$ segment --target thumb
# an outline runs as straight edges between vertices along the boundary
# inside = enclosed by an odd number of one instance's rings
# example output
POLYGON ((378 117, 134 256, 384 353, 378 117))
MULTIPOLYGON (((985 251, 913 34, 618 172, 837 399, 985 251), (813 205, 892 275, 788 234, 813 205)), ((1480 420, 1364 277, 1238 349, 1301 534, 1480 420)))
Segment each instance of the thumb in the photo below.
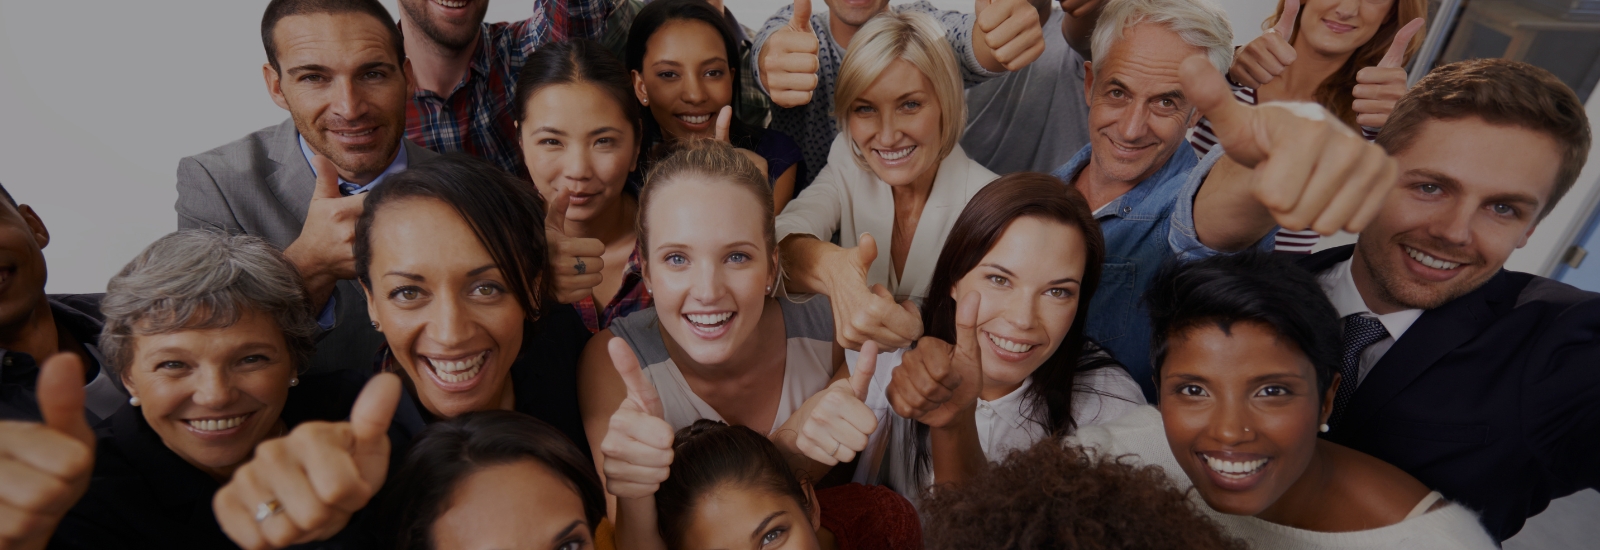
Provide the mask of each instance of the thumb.
POLYGON ((971 362, 979 361, 980 353, 977 335, 977 319, 981 301, 981 295, 974 291, 964 295, 958 303, 956 315, 956 347, 954 351, 956 357, 971 362))
POLYGON ((84 409, 85 397, 83 363, 79 357, 70 353, 59 353, 49 358, 42 366, 36 382, 36 392, 38 404, 45 425, 51 429, 70 436, 89 445, 93 445, 95 437, 86 420, 84 409))
POLYGON ((1286 42, 1290 40, 1294 32, 1297 25, 1298 15, 1301 5, 1300 0, 1286 0, 1283 11, 1277 23, 1272 29, 1286 42))
POLYGON ((1209 120, 1218 139, 1231 156, 1237 159, 1258 159, 1265 155, 1253 138, 1254 109, 1236 100, 1231 89, 1220 72, 1203 56, 1196 55, 1185 60, 1180 69, 1180 80, 1184 96, 1209 120))
POLYGON ((868 271, 875 260, 878 253, 878 248, 874 238, 868 233, 863 233, 858 241, 856 249, 858 265, 862 268, 863 271, 868 271))
POLYGON ((714 140, 722 142, 729 142, 729 130, 732 120, 732 109, 730 104, 719 109, 714 132, 714 140))
POLYGON ((857 399, 864 402, 867 398, 871 381, 875 373, 876 357, 878 353, 878 347, 875 341, 868 340, 862 344, 856 370, 850 375, 850 385, 857 399))
POLYGON ((1397 32, 1389 49, 1377 66, 1385 68, 1403 68, 1405 61, 1407 48, 1415 34, 1424 26, 1425 20, 1419 17, 1412 20, 1397 32))
POLYGON ((567 189, 562 189, 557 191, 556 195, 547 205, 545 216, 545 226, 547 230, 554 230, 555 232, 562 233, 566 222, 565 213, 570 204, 571 191, 567 189))
POLYGON ((311 160, 312 167, 316 173, 316 180, 313 198, 339 198, 343 196, 339 189, 339 185, 337 166, 324 156, 313 154, 311 160))
POLYGON ((811 32, 810 21, 812 11, 811 8, 811 0, 795 0, 791 23, 791 28, 800 31, 811 32))
POLYGON ((658 394, 653 384, 645 377, 634 353, 627 343, 620 338, 613 338, 608 344, 608 352, 615 368, 626 386, 628 395, 627 399, 647 413, 658 418, 664 418, 664 411, 658 394))
POLYGON ((399 378, 391 373, 382 373, 375 376, 366 383, 352 408, 349 422, 356 447, 355 454, 359 455, 387 442, 387 433, 401 395, 401 383, 399 378))

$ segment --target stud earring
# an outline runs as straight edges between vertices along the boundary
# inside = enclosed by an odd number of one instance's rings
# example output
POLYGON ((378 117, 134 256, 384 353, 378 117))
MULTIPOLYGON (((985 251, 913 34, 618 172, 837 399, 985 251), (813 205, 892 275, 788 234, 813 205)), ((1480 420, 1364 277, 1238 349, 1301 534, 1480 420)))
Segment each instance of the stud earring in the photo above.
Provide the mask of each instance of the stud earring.
POLYGON ((374 330, 377 330, 381 332, 380 326, 378 322, 376 321, 371 321, 371 325, 374 330))
POLYGON ((1326 433, 1330 431, 1330 426, 1326 423, 1324 423, 1320 425, 1319 429, 1321 433, 1326 433))
POLYGON ((131 406, 136 407, 141 406, 141 400, 136 396, 130 397, 128 401, 131 406))
POLYGON ((765 291, 766 289, 766 294, 771 295, 773 292, 773 286, 771 285, 767 285, 765 291))
POLYGON ((299 382, 298 377, 294 377, 296 378, 292 378, 289 384, 290 387, 294 387, 298 386, 299 382))
POLYGON ((1248 432, 1252 431, 1247 427, 1246 426, 1243 430, 1243 431, 1248 433, 1248 432))

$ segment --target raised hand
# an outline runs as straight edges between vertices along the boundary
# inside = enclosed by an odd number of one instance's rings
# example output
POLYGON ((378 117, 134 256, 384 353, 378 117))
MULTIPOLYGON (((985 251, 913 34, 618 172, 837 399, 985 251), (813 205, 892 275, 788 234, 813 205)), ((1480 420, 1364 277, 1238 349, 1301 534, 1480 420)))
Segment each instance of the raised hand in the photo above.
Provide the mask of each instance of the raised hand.
POLYGON ((1341 230, 1358 233, 1376 214, 1397 179, 1397 163, 1379 147, 1367 141, 1321 107, 1310 103, 1269 103, 1253 107, 1234 100, 1230 88, 1204 57, 1194 56, 1184 62, 1179 72, 1184 93, 1212 123, 1214 131, 1230 159, 1251 170, 1248 187, 1255 201, 1266 208, 1279 226, 1291 229, 1309 228, 1325 236, 1341 230))
POLYGON ((84 413, 84 368, 78 357, 70 354, 58 354, 45 361, 37 378, 36 391, 43 422, 0 421, 0 548, 26 550, 45 548, 58 523, 87 490, 93 470, 95 437, 86 421, 84 413))
MULTIPOLYGON (((732 144, 729 135, 733 117, 731 105, 722 107, 717 116, 714 133, 714 140, 732 144)), ((736 151, 756 164, 763 176, 768 176, 768 164, 765 158, 750 150, 736 147, 736 151)))
POLYGON ((215 516, 226 535, 244 549, 280 548, 329 538, 344 528, 353 514, 363 508, 385 482, 391 445, 386 434, 401 394, 401 381, 395 374, 382 373, 369 380, 353 406, 349 422, 304 422, 284 437, 259 443, 252 460, 237 469, 230 481, 213 498, 215 516))
POLYGON ((1004 70, 1013 71, 1022 69, 1041 55, 1045 47, 1038 10, 1026 0, 975 0, 975 15, 973 43, 977 48, 976 55, 983 66, 992 71, 1004 70))
POLYGON ((1229 71, 1231 78, 1238 83, 1251 88, 1259 88, 1273 80, 1296 60, 1296 51, 1289 41, 1293 37, 1301 5, 1299 0, 1286 0, 1283 11, 1276 25, 1237 51, 1229 71))
POLYGON ((829 295, 836 328, 836 340, 843 348, 858 349, 867 341, 875 341, 884 348, 893 349, 907 347, 922 334, 921 312, 910 301, 900 304, 895 303, 894 298, 882 285, 866 286, 867 274, 879 251, 871 234, 863 234, 857 246, 852 249, 837 249, 837 256, 827 262, 831 268, 829 295))
POLYGON ((1424 18, 1416 18, 1397 31, 1390 47, 1384 56, 1376 66, 1363 68, 1356 74, 1357 84, 1352 90, 1354 98, 1353 107, 1359 125, 1378 129, 1384 126, 1396 103, 1407 90, 1408 74, 1404 67, 1407 48, 1415 35, 1425 24, 1424 18))
POLYGON ((887 393, 891 405, 898 415, 938 428, 950 424, 960 414, 974 406, 983 386, 981 358, 976 326, 981 296, 974 291, 959 299, 956 316, 956 346, 934 337, 922 337, 915 349, 906 352, 899 367, 895 369, 887 393))
POLYGON ((607 434, 601 444, 607 492, 620 498, 640 498, 653 496, 668 475, 673 458, 674 430, 664 419, 663 407, 656 389, 643 373, 633 352, 621 338, 614 338, 608 344, 608 352, 627 389, 627 397, 612 416, 607 434))
POLYGON ((602 256, 605 250, 605 244, 598 239, 568 236, 565 230, 566 212, 570 204, 571 190, 561 190, 549 203, 546 211, 545 230, 549 253, 548 260, 556 279, 555 289, 557 301, 564 304, 574 303, 593 295, 593 288, 602 282, 602 271, 605 266, 602 256))
POLYGON ((339 280, 355 278, 353 243, 356 223, 364 210, 364 195, 344 196, 340 193, 337 167, 328 159, 320 155, 313 155, 311 162, 317 174, 314 191, 300 235, 284 251, 285 256, 292 262, 305 280, 314 305, 320 308, 332 294, 334 284, 339 280))
POLYGON ((878 350, 875 342, 867 341, 862 345, 856 370, 848 378, 838 380, 806 401, 794 415, 803 419, 794 444, 798 451, 812 460, 828 466, 853 461, 858 453, 865 449, 869 437, 877 428, 877 417, 864 403, 874 374, 878 350))
POLYGON ((1059 4, 1062 10, 1068 15, 1074 18, 1082 18, 1088 16, 1103 5, 1106 0, 1059 0, 1059 4))
POLYGON ((811 0, 794 0, 794 9, 789 25, 771 34, 764 44, 758 62, 761 81, 773 103, 781 107, 790 108, 808 104, 818 84, 819 52, 820 42, 810 27, 811 9, 811 0))

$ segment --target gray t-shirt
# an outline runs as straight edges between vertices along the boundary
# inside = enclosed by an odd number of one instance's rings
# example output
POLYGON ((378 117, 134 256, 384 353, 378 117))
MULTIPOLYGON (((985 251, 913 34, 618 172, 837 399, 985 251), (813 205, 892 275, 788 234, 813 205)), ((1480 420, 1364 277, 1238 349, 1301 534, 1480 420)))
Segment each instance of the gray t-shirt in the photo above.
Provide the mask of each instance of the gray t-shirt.
POLYGON ((967 90, 967 125, 961 144, 971 158, 998 175, 1023 171, 1050 172, 1064 164, 1088 142, 1088 106, 1084 94, 1085 78, 1083 57, 1067 44, 1061 30, 1064 12, 1056 8, 1044 26, 1045 50, 1040 58, 1021 70, 1004 74, 967 90))

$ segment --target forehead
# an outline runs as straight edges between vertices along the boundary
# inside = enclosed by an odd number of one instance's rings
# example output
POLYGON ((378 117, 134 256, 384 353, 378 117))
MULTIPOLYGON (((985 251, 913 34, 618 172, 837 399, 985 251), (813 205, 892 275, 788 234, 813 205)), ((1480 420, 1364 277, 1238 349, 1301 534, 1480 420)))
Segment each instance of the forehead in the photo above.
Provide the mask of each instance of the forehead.
POLYGON ((543 87, 529 99, 525 115, 524 128, 535 128, 547 126, 570 133, 574 131, 586 132, 593 128, 611 127, 631 133, 633 125, 628 121, 614 95, 593 84, 585 82, 555 84, 543 87))
POLYGON ((809 518, 805 517, 793 498, 767 491, 737 484, 726 483, 703 495, 694 505, 689 527, 684 531, 686 547, 693 549, 712 548, 725 549, 749 547, 756 529, 768 518, 779 512, 786 512, 767 524, 769 529, 780 521, 807 522, 805 528, 809 529, 809 518))
MULTIPOLYGON (((228 326, 203 328, 182 328, 166 332, 138 335, 133 341, 133 353, 148 352, 164 348, 179 348, 198 355, 218 353, 228 353, 235 348, 247 345, 262 345, 281 347, 286 345, 282 330, 270 315, 247 306, 241 310, 240 317, 228 326)), ((196 311, 196 322, 206 317, 206 311, 196 311)))
POLYGON ((1208 320, 1200 324, 1174 333, 1169 340, 1168 354, 1161 370, 1161 378, 1166 379, 1180 374, 1196 376, 1215 381, 1246 381, 1260 376, 1281 374, 1315 379, 1315 370, 1310 360, 1292 341, 1282 338, 1272 329, 1258 322, 1247 321, 1233 322, 1225 333, 1215 322, 1208 320))
POLYGON ((1065 277, 1079 278, 1084 270, 1087 253, 1081 229, 1057 221, 1034 216, 1025 216, 1012 220, 983 259, 982 263, 999 265, 1019 275, 1037 274, 1047 281, 1065 277))
POLYGON ((515 548, 532 547, 534 542, 551 542, 575 522, 585 519, 582 500, 571 485, 545 465, 529 460, 522 460, 517 462, 487 467, 473 473, 458 483, 450 498, 447 509, 433 525, 434 537, 446 548, 515 548))
POLYGON ((446 202, 431 198, 406 198, 385 203, 377 210, 369 233, 372 247, 372 270, 376 276, 390 270, 427 275, 433 273, 471 270, 493 262, 492 257, 466 219, 446 202))
POLYGON ((1453 120, 1430 120, 1422 123, 1409 148, 1394 156, 1403 175, 1426 171, 1442 174, 1459 182, 1463 192, 1471 196, 1530 195, 1539 199, 1541 206, 1547 202, 1555 186, 1562 160, 1561 146, 1548 134, 1517 126, 1495 125, 1475 116, 1453 120))
POLYGON ((928 95, 930 99, 937 99, 931 80, 915 65, 903 58, 897 57, 892 60, 872 83, 863 91, 858 99, 864 101, 891 101, 912 93, 921 92, 928 95))
POLYGON ((291 67, 311 64, 329 67, 355 67, 374 62, 399 63, 398 52, 394 51, 388 29, 373 16, 363 13, 319 13, 295 15, 281 19, 274 28, 273 35, 280 67, 291 67))
POLYGON ((1124 29, 1121 38, 1112 41, 1111 46, 1099 62, 1097 85, 1115 79, 1136 93, 1163 93, 1180 87, 1179 68, 1184 60, 1192 56, 1206 54, 1203 49, 1189 44, 1163 24, 1143 22, 1124 29))
POLYGON ((714 58, 726 60, 726 48, 721 35, 711 24, 695 19, 675 19, 662 24, 647 42, 647 57, 652 60, 666 60, 696 62, 706 59, 714 58))
POLYGON ((690 172, 679 175, 658 193, 653 194, 647 210, 649 234, 648 239, 652 249, 670 243, 698 248, 718 249, 737 242, 764 243, 766 238, 762 206, 754 194, 729 181, 720 181, 704 174, 690 172))

